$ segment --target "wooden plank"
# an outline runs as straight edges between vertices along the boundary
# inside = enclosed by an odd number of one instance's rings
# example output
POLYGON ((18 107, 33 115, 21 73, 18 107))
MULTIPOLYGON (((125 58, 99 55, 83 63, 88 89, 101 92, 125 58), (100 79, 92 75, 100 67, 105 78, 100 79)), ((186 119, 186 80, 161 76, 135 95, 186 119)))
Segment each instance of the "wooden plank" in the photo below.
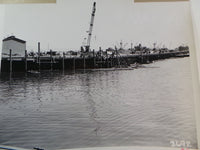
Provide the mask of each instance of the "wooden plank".
POLYGON ((0 0, 0 4, 15 4, 30 3, 56 3, 56 0, 0 0))
POLYGON ((135 0, 133 1, 137 3, 138 2, 178 2, 189 1, 191 0, 135 0))

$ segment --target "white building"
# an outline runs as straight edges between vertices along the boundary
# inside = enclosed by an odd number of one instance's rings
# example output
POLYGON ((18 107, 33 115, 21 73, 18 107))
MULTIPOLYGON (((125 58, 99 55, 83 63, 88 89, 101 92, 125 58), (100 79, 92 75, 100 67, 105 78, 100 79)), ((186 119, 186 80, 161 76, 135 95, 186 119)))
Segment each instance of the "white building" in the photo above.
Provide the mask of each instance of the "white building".
POLYGON ((12 51, 12 57, 24 57, 25 55, 26 45, 26 41, 24 41, 15 37, 16 36, 12 36, 5 38, 3 41, 2 52, 2 56, 3 58, 8 57, 9 57, 10 52, 10 48, 12 51))

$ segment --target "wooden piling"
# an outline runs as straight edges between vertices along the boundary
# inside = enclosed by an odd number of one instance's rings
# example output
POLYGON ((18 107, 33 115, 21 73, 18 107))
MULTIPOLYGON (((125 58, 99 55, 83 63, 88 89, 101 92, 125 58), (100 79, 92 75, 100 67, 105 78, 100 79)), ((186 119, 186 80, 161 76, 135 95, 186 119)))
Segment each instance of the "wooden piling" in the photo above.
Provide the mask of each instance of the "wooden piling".
POLYGON ((93 50, 93 68, 96 68, 96 60, 94 48, 93 50))
POLYGON ((108 52, 106 50, 106 56, 107 68, 109 68, 109 63, 108 56, 108 52))
POLYGON ((85 66, 86 68, 85 59, 85 54, 83 55, 84 67, 84 73, 85 71, 85 66))
POLYGON ((143 55, 143 49, 141 49, 141 63, 143 63, 143 58, 144 60, 143 55))
POLYGON ((112 54, 110 58, 110 66, 113 67, 113 51, 112 54))
POLYGON ((13 70, 12 65, 12 49, 10 49, 9 57, 10 59, 10 73, 12 73, 12 68, 13 70))
POLYGON ((117 65, 118 67, 122 67, 120 65, 119 54, 118 50, 119 49, 115 48, 116 49, 116 53, 117 65))
POLYGON ((39 72, 41 67, 40 60, 40 54, 41 56, 40 51, 40 42, 38 42, 38 66, 39 72))
POLYGON ((73 58, 73 69, 75 72, 76 67, 76 63, 75 56, 73 58))
POLYGON ((50 50, 50 55, 51 67, 51 72, 53 69, 53 65, 52 54, 52 50, 50 50))
POLYGON ((103 67, 102 64, 102 55, 103 57, 101 47, 99 47, 100 54, 101 66, 100 64, 101 68, 103 67))
POLYGON ((27 50, 25 50, 25 72, 27 72, 27 50))
POLYGON ((62 66, 64 68, 62 68, 64 72, 65 68, 65 53, 63 51, 63 53, 62 66))

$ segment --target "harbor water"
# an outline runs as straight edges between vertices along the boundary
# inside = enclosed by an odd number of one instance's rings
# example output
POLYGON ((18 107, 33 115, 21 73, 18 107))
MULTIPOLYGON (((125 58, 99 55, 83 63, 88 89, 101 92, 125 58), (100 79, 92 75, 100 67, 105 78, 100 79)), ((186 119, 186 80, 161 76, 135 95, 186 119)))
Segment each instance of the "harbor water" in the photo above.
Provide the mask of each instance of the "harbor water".
POLYGON ((17 147, 28 148, 38 147, 50 150, 57 149, 70 148, 112 146, 154 146, 171 147, 171 141, 187 141, 191 143, 191 148, 197 148, 196 131, 194 111, 194 105, 192 83, 189 57, 185 58, 168 59, 144 65, 136 69, 130 70, 107 70, 102 71, 92 70, 72 72, 49 72, 21 74, 1 74, 0 83, 0 145, 19 146, 17 147))

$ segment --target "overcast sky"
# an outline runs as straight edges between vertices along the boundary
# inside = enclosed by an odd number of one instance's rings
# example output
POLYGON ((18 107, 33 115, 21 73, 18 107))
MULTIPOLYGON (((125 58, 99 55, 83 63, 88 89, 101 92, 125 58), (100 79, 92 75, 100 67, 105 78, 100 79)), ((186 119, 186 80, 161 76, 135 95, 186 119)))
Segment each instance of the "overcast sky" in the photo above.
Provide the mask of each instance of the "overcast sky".
MULTIPOLYGON (((96 0, 97 6, 92 40, 91 44, 92 48, 96 49, 100 46, 104 49, 110 47, 118 46, 121 39, 124 43, 128 43, 126 49, 130 47, 131 41, 133 44, 142 43, 147 46, 152 47, 153 43, 157 41, 157 45, 162 46, 165 44, 168 47, 173 48, 184 43, 189 45, 193 44, 192 26, 189 2, 154 3, 134 3, 133 0, 96 0)), ((42 42, 41 43, 42 50, 50 49, 63 51, 64 50, 79 50, 82 43, 87 36, 86 30, 88 30, 92 10, 93 0, 57 0, 57 4, 28 4, 6 5, 5 10, 4 29, 3 38, 12 35, 12 34, 19 38, 27 41, 27 50, 36 50, 38 41, 42 42)))

